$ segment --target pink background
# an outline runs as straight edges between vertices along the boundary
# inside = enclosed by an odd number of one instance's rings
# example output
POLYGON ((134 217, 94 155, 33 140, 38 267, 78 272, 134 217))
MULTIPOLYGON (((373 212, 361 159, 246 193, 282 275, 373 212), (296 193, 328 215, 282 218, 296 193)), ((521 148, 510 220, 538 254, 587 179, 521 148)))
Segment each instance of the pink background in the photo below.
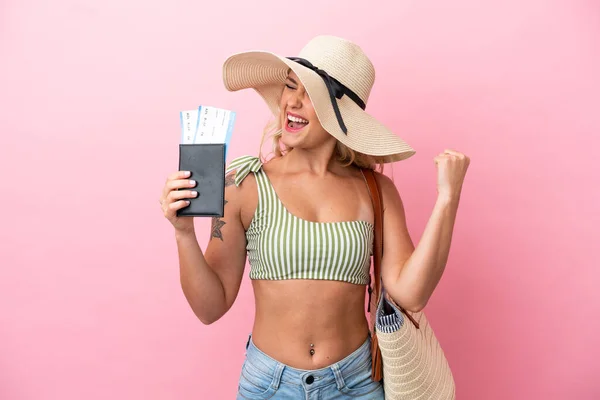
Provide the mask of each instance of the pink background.
MULTIPOLYGON (((368 110, 397 132, 418 151, 412 159, 394 165, 394 177, 405 203, 410 231, 417 244, 436 198, 434 156, 448 147, 471 156, 446 273, 426 310, 454 371, 459 399, 600 399, 600 321, 598 241, 600 96, 600 5, 598 1, 509 0, 495 3, 478 0, 361 2, 357 1, 228 1, 75 1, 5 0, 0 3, 0 145, 2 221, 0 225, 0 399, 233 399, 246 339, 252 325, 253 303, 247 276, 233 310, 212 326, 204 326, 194 317, 180 289, 173 229, 162 216, 157 200, 166 176, 178 167, 179 111, 205 104, 237 110, 238 118, 229 157, 257 153, 260 134, 269 112, 254 92, 226 93, 221 82, 221 63, 229 53, 262 48, 294 56, 312 36, 327 32, 359 42, 377 67, 377 79, 368 110)), ((209 236, 209 220, 196 220, 203 249, 209 236)))

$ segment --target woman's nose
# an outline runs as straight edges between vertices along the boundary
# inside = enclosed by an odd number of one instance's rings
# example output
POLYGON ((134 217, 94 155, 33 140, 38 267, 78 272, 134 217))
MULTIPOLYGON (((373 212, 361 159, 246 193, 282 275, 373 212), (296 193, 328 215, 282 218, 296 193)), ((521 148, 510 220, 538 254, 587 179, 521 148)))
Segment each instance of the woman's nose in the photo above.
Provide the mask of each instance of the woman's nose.
POLYGON ((298 89, 291 93, 291 94, 288 99, 288 105, 289 107, 298 108, 301 106, 303 97, 304 96, 304 92, 298 89))

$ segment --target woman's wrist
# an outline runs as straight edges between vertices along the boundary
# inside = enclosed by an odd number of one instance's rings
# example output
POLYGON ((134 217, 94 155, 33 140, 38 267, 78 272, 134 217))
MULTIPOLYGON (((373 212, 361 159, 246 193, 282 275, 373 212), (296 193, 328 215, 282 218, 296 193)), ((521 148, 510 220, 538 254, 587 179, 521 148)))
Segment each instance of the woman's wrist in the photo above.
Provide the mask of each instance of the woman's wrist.
POLYGON ((182 240, 195 239, 195 230, 193 226, 189 228, 176 228, 175 231, 176 241, 182 240))
POLYGON ((441 204, 450 206, 453 205, 458 205, 458 204, 460 200, 460 194, 440 193, 439 193, 437 198, 437 202, 441 204))

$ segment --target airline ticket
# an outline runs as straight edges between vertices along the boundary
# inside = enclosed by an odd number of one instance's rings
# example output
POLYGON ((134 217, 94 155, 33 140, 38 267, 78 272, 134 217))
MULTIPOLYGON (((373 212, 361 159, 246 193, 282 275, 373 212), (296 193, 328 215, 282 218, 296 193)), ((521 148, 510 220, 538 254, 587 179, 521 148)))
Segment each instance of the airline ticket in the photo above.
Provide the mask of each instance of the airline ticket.
POLYGON ((200 106, 196 110, 180 111, 181 131, 181 144, 206 144, 225 143, 225 153, 231 138, 235 122, 236 114, 234 111, 208 106, 200 106))

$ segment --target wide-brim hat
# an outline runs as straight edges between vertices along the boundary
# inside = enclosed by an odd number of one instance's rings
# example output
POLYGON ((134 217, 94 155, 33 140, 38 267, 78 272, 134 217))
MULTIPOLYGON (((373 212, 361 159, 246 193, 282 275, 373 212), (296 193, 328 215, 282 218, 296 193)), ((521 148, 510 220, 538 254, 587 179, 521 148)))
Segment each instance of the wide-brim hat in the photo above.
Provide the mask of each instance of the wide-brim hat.
POLYGON ((226 89, 230 91, 253 88, 262 96, 274 116, 279 117, 279 104, 289 69, 294 71, 306 89, 320 123, 326 131, 352 150, 375 157, 380 162, 386 163, 403 160, 415 154, 415 149, 364 110, 375 80, 375 70, 371 62, 359 46, 347 40, 332 36, 317 36, 304 47, 297 57, 283 57, 267 51, 252 51, 235 54, 229 57, 223 65, 223 78, 226 89))

